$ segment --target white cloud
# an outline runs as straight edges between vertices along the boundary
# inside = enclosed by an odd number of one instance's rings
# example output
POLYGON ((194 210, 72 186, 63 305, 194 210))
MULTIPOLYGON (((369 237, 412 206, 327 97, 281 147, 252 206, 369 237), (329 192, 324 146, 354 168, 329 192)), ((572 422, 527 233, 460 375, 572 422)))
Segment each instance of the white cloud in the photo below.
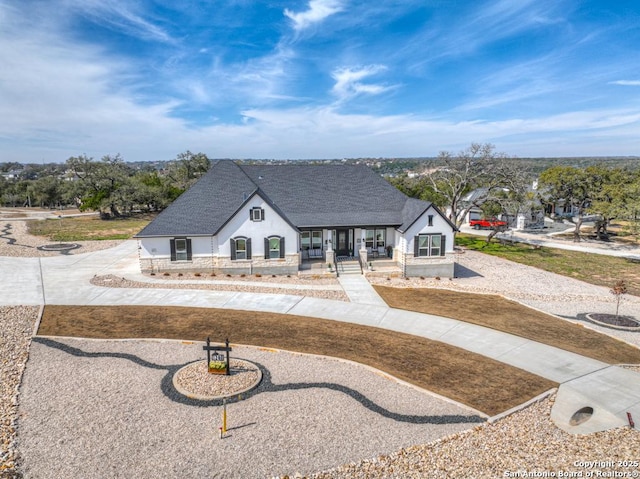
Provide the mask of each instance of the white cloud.
POLYGON ((296 31, 301 31, 316 23, 320 22, 326 18, 343 10, 342 8, 340 0, 310 0, 308 10, 299 13, 295 13, 288 9, 284 9, 284 15, 292 20, 296 31))
POLYGON ((129 35, 149 40, 171 43, 173 40, 166 31, 152 22, 144 18, 144 15, 140 14, 135 11, 136 4, 128 1, 114 0, 67 0, 67 5, 72 11, 75 10, 96 22, 105 25, 123 32, 129 35))
POLYGON ((609 83, 611 84, 627 86, 640 86, 640 80, 619 80, 617 81, 613 81, 609 83))
POLYGON ((379 94, 391 88, 392 87, 369 83, 362 83, 361 80, 386 70, 386 67, 382 65, 371 65, 356 69, 352 68, 341 68, 334 71, 332 75, 335 81, 332 91, 340 100, 343 100, 361 94, 379 94))

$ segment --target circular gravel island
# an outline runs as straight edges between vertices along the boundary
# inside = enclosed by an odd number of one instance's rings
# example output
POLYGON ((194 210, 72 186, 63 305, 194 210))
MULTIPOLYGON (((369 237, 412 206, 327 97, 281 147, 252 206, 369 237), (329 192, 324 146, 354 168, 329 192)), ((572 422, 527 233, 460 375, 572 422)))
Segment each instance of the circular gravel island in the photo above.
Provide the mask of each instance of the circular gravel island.
POLYGON ((601 313, 589 313, 585 315, 588 320, 596 324, 610 328, 627 331, 640 331, 640 321, 630 316, 626 316, 601 313))
POLYGON ((229 375, 216 374, 208 373, 207 360, 196 361, 185 366, 176 372, 173 377, 173 385, 179 393, 190 398, 200 400, 211 400, 227 398, 245 393, 257 387, 262 379, 262 373, 258 366, 246 360, 230 359, 229 375))
POLYGON ((38 250, 45 251, 60 252, 64 252, 79 248, 81 245, 74 243, 58 243, 54 244, 47 244, 37 247, 38 250))

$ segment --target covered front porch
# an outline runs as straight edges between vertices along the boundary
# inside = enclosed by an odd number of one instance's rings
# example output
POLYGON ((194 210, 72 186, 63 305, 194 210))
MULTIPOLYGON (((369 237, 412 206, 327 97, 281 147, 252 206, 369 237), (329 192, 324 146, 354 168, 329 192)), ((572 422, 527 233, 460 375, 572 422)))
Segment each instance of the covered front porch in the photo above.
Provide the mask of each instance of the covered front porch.
POLYGON ((385 226, 381 227, 351 227, 338 226, 329 228, 316 228, 300 229, 300 255, 301 265, 310 264, 319 261, 326 263, 346 259, 360 259, 365 261, 376 260, 382 258, 392 258, 396 233, 394 228, 385 226))

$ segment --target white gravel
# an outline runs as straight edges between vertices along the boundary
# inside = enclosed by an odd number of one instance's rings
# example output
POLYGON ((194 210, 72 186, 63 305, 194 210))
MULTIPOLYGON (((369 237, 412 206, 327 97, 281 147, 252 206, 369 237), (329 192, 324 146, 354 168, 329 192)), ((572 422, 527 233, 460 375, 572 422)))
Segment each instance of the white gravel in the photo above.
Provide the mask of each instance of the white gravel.
POLYGON ((28 352, 34 325, 38 316, 39 307, 30 307, 18 306, 16 307, 0 307, 0 477, 7 478, 18 477, 16 470, 16 461, 20 459, 16 449, 16 421, 19 397, 19 388, 24 369, 28 358, 28 352))
MULTIPOLYGON (((43 251, 38 249, 38 247, 49 244, 56 244, 56 242, 43 237, 28 234, 27 225, 25 220, 6 219, 0 219, 0 256, 17 257, 38 257, 57 256, 62 253, 55 251, 43 251)), ((79 248, 71 250, 66 253, 72 255, 79 254, 111 248, 123 242, 119 240, 106 240, 104 241, 85 241, 73 242, 81 246, 79 248)), ((26 220, 29 221, 38 221, 36 220, 26 220)))
POLYGON ((235 346, 232 355, 264 366, 263 384, 249 398, 227 406, 229 435, 221 441, 218 437, 222 408, 217 405, 186 404, 172 400, 178 396, 171 391, 163 392, 162 385, 170 381, 170 371, 203 357, 201 344, 149 341, 107 341, 66 339, 47 344, 33 340, 29 363, 23 379, 20 407, 19 434, 23 474, 28 478, 204 477, 247 478, 299 472, 305 474, 446 436, 466 429, 478 419, 472 411, 395 381, 387 376, 364 367, 333 359, 235 346), (392 414, 415 416, 428 422, 420 425, 399 420, 392 414), (95 357, 81 357, 79 353, 100 353, 95 357), (59 349, 59 344, 75 348, 69 351, 59 349))

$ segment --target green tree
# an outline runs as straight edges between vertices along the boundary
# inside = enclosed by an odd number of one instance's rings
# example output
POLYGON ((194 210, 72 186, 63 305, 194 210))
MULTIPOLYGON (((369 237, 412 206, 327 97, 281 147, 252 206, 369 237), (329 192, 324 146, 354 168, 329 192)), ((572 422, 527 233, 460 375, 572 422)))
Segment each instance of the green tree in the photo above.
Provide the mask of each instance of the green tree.
POLYGON ((194 153, 188 151, 178 154, 175 160, 169 165, 168 172, 168 176, 171 180, 173 185, 183 191, 187 189, 205 173, 207 172, 210 166, 210 161, 205 153, 194 153))
POLYGON ((75 176, 79 179, 81 187, 79 191, 81 195, 81 210, 89 209, 99 211, 102 218, 117 217, 121 216, 123 210, 130 210, 132 202, 130 198, 132 190, 129 180, 132 172, 118 153, 116 156, 106 155, 98 163, 85 155, 77 157, 72 157, 67 160, 67 167, 74 172, 75 176))
POLYGON ((584 169, 567 166, 557 166, 545 170, 540 176, 540 184, 544 190, 547 200, 553 203, 563 200, 570 205, 575 213, 574 218, 575 225, 574 236, 574 241, 579 242, 581 229, 584 217, 593 200, 602 191, 603 185, 606 181, 606 171, 599 166, 590 166, 584 169))

